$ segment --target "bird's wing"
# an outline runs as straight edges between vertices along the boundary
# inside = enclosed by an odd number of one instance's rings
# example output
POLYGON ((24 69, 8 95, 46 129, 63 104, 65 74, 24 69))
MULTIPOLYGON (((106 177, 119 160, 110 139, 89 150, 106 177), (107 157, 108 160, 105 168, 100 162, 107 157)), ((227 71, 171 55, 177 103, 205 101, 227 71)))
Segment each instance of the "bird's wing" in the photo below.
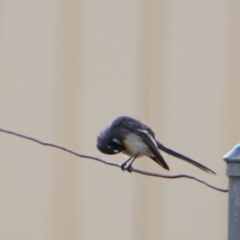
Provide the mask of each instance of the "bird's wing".
MULTIPOLYGON (((139 135, 149 148, 154 156, 154 157, 151 158, 159 164, 159 165, 168 170, 169 170, 169 168, 163 157, 159 151, 158 148, 157 144, 155 140, 151 134, 147 131, 147 127, 146 129, 144 129, 144 125, 139 125, 127 120, 123 120, 122 123, 131 130, 135 132, 138 136, 139 135)), ((151 157, 150 155, 149 157, 151 157)))

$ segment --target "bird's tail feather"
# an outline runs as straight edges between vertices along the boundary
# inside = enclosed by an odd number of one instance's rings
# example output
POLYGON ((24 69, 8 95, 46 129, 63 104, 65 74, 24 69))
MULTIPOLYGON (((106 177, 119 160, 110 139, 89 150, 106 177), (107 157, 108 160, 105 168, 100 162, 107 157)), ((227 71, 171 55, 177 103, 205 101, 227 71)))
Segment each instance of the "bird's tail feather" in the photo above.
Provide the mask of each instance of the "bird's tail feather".
POLYGON ((212 174, 216 174, 215 172, 201 164, 183 155, 168 148, 161 144, 162 143, 157 142, 157 145, 159 149, 173 156, 188 162, 189 163, 190 163, 199 168, 202 169, 202 170, 212 174))

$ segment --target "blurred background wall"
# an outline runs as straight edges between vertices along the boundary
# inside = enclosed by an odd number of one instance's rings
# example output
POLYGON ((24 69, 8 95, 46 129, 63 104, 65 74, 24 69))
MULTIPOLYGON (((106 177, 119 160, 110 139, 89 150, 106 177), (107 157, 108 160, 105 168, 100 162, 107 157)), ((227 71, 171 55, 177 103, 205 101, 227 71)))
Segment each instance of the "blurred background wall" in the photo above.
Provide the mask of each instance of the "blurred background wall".
MULTIPOLYGON (((98 133, 119 115, 129 115, 140 119, 152 127, 162 143, 203 163, 217 172, 216 176, 209 175, 180 160, 167 156, 166 159, 171 169, 170 174, 184 173, 194 175, 220 187, 227 188, 227 178, 225 174, 225 164, 222 158, 239 140, 240 120, 239 108, 240 98, 240 44, 240 1, 208 0, 199 1, 183 0, 160 1, 156 0, 143 1, 73 0, 12 1, 0 0, 0 127, 9 129, 68 147, 82 153, 93 155, 119 163, 126 159, 121 155, 107 156, 97 151, 95 146, 98 133)), ((169 180, 131 174, 87 159, 80 159, 64 152, 12 136, 0 132, 0 240, 7 240, 73 240, 77 239, 92 240, 97 239, 134 240, 157 239, 172 240, 201 239, 221 240, 226 239, 227 227, 227 194, 215 191, 199 183, 187 179, 169 180)), ((134 163, 136 168, 167 174, 161 167, 143 157, 134 163)))

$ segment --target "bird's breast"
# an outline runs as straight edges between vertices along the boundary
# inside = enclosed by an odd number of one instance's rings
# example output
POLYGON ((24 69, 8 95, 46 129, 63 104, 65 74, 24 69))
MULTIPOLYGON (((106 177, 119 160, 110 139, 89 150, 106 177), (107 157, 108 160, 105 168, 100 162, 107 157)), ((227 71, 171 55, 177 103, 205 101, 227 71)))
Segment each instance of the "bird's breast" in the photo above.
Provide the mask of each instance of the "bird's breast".
POLYGON ((123 141, 124 142, 125 150, 122 151, 123 154, 130 156, 134 156, 138 155, 141 156, 145 155, 148 156, 152 156, 151 152, 149 148, 146 144, 142 139, 141 137, 136 134, 132 133, 134 134, 128 134, 123 141))

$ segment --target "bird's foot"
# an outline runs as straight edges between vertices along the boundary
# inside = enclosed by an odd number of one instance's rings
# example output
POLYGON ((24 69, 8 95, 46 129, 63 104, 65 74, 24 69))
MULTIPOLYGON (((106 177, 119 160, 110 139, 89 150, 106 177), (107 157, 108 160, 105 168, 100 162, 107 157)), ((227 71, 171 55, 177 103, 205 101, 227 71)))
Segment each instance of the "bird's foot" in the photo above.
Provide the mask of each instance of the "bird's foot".
POLYGON ((128 165, 126 168, 126 169, 130 174, 132 171, 132 169, 131 165, 128 165))
POLYGON ((122 170, 123 171, 127 170, 130 174, 132 172, 132 168, 131 165, 126 166, 126 164, 124 163, 120 165, 120 166, 122 170))
POLYGON ((122 163, 120 166, 123 172, 124 170, 125 172, 126 164, 125 163, 122 163))

